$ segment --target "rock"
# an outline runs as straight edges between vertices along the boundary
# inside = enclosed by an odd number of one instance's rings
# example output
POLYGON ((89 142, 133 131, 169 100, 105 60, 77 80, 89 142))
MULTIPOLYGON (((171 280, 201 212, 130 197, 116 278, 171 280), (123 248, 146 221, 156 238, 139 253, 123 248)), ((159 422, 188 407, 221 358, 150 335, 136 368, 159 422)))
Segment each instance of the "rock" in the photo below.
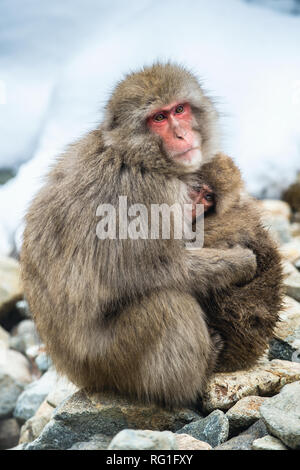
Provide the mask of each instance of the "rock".
POLYGON ((142 430, 138 430, 126 429, 119 432, 112 440, 108 447, 108 450, 177 450, 177 445, 175 437, 173 433, 168 431, 158 432, 160 431, 142 430))
POLYGON ((3 328, 0 325, 0 347, 3 346, 4 346, 8 347, 9 345, 10 336, 8 332, 3 328))
POLYGON ((281 246, 279 250, 283 258, 287 261, 293 264, 295 264, 299 259, 300 261, 300 239, 293 239, 293 240, 289 242, 282 245, 281 246))
POLYGON ((55 409, 45 400, 40 406, 34 416, 25 422, 21 429, 19 443, 22 444, 31 442, 37 438, 41 433, 46 425, 50 420, 55 409))
POLYGON ((281 217, 288 221, 291 219, 291 209, 288 203, 278 200, 265 199, 260 201, 259 202, 264 212, 269 216, 277 217, 281 217))
POLYGON ((2 374, 6 374, 19 383, 25 385, 31 382, 32 378, 30 371, 30 364, 26 358, 19 352, 8 349, 0 345, 0 371, 2 374))
POLYGON ((261 416, 270 434, 278 438, 289 447, 293 449, 300 449, 300 381, 285 386, 278 395, 275 396, 264 402, 260 409, 261 416))
POLYGON ((300 380, 300 364, 292 362, 275 359, 255 366, 255 367, 246 371, 245 370, 229 373, 218 373, 211 377, 208 383, 207 389, 202 398, 202 404, 204 411, 210 412, 216 409, 227 410, 230 408, 242 398, 246 396, 269 396, 278 393, 285 384, 300 380))
POLYGON ((276 242, 280 244, 287 243, 292 240, 290 224, 291 210, 288 204, 282 201, 272 200, 264 200, 259 202, 262 209, 262 222, 276 242))
POLYGON ((290 359, 294 362, 296 362, 300 363, 300 349, 296 351, 295 351, 292 356, 292 359, 290 359))
POLYGON ((94 393, 88 394, 86 390, 80 390, 65 400, 61 404, 55 411, 52 418, 45 427, 41 435, 33 442, 27 445, 27 450, 50 449, 70 449, 74 443, 89 441, 95 434, 103 434, 111 437, 124 429, 130 429, 167 430, 176 431, 189 422, 200 418, 198 414, 188 409, 181 409, 170 411, 154 406, 147 406, 134 401, 129 401, 121 397, 107 394, 94 393))
POLYGON ((300 274, 296 268, 290 263, 288 262, 284 262, 283 265, 283 270, 286 276, 284 280, 284 284, 286 292, 287 295, 293 298, 298 301, 300 301, 300 274))
POLYGON ((26 444, 20 444, 12 448, 6 449, 9 450, 26 450, 26 444))
POLYGON ((29 308, 27 301, 23 299, 24 300, 21 300, 16 303, 16 307, 18 311, 23 318, 31 318, 32 316, 30 311, 29 308))
POLYGON ((274 338, 270 342, 270 348, 269 355, 270 359, 276 358, 293 361, 293 355, 300 347, 300 303, 290 297, 286 296, 284 300, 284 307, 280 314, 280 321, 278 323, 274 332, 274 338))
POLYGON ((289 345, 288 343, 277 338, 274 338, 270 340, 269 345, 269 356, 270 360, 275 359, 280 359, 284 360, 293 361, 293 354, 294 354, 296 350, 289 345))
POLYGON ((106 435, 97 434, 90 439, 90 441, 84 442, 78 442, 72 445, 73 446, 67 450, 107 450, 108 446, 111 441, 111 437, 105 436, 106 435))
POLYGON ((239 435, 230 439, 226 442, 215 448, 214 450, 252 450, 252 445, 255 440, 259 438, 263 437, 268 434, 266 427, 262 420, 260 419, 246 430, 239 435))
POLYGON ((260 418, 260 414, 259 409, 263 402, 269 398, 264 397, 254 396, 249 396, 243 398, 237 402, 234 406, 227 411, 226 416, 229 422, 229 428, 230 436, 235 435, 244 430, 248 428, 256 421, 260 418))
POLYGON ((8 449, 9 448, 17 445, 18 443, 19 436, 20 432, 19 426, 16 420, 14 419, 8 419, 0 421, 0 450, 8 449))
POLYGON ((263 221, 264 226, 275 241, 279 245, 290 242, 292 239, 290 225, 288 221, 281 217, 266 217, 263 221))
POLYGON ((19 263, 15 259, 1 255, 0 256, 0 318, 5 313, 11 309, 17 301, 22 299, 23 293, 20 277, 20 270, 19 263))
POLYGON ((272 436, 268 435, 267 435, 263 437, 255 440, 252 445, 252 449, 255 450, 288 450, 288 448, 278 439, 272 436))
POLYGON ((215 447, 226 441, 228 437, 229 429, 229 423, 227 418, 221 410, 215 410, 208 416, 206 418, 200 419, 186 425, 177 432, 179 434, 188 434, 200 441, 206 442, 212 446, 215 447))
POLYGON ((16 405, 14 412, 14 417, 18 419, 20 422, 24 422, 33 416, 50 391, 54 388, 57 381, 57 375, 54 369, 51 369, 43 375, 40 379, 36 380, 27 386, 18 399, 16 405))
POLYGON ((51 367, 52 363, 51 359, 45 352, 41 352, 35 359, 35 362, 38 368, 41 372, 45 372, 51 367))
POLYGON ((292 237, 298 237, 299 239, 300 235, 300 223, 298 222, 294 222, 290 225, 290 229, 291 231, 292 237))
POLYGON ((55 408, 61 404, 63 400, 64 400, 71 395, 78 391, 78 387, 71 382, 65 377, 59 377, 56 383, 54 388, 51 390, 47 396, 47 401, 51 406, 55 408))
POLYGON ((20 322, 12 331, 12 335, 10 341, 10 347, 21 352, 25 354, 30 347, 37 345, 39 345, 40 341, 33 320, 27 319, 20 322))
POLYGON ((177 449, 180 450, 210 450, 213 448, 206 442, 200 441, 187 434, 175 434, 175 437, 177 445, 177 449))
POLYGON ((26 355, 31 361, 35 361, 35 360, 41 353, 45 352, 45 346, 41 343, 39 344, 35 344, 31 346, 29 346, 26 350, 26 355))
POLYGON ((7 374, 5 374, 0 371, 0 419, 8 417, 11 415, 15 407, 18 397, 22 393, 23 389, 23 385, 17 382, 11 377, 7 374))

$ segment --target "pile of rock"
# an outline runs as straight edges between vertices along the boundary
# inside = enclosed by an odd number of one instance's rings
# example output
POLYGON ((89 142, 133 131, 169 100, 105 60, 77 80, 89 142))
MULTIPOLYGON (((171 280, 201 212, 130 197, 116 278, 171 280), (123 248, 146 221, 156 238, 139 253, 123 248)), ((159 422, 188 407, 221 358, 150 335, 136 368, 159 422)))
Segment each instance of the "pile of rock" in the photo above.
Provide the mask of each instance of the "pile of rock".
POLYGON ((209 382, 199 410, 179 409, 170 411, 154 406, 149 406, 107 394, 88 393, 84 390, 78 390, 72 383, 58 376, 40 342, 26 304, 22 297, 17 260, 0 257, 0 365, 0 449, 12 448, 29 450, 56 449, 172 449, 187 450, 266 449, 277 450, 300 449, 300 276, 300 222, 291 222, 290 206, 281 201, 264 201, 260 204, 265 211, 264 220, 279 243, 287 274, 285 307, 280 316, 281 321, 276 329, 276 334, 270 345, 270 349, 254 368, 246 371, 215 374, 209 382))

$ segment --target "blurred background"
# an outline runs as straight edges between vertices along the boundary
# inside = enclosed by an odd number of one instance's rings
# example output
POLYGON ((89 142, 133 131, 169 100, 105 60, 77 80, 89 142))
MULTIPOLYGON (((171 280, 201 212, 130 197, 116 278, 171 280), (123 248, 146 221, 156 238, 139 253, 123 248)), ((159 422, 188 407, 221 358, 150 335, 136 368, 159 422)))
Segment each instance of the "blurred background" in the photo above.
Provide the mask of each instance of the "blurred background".
POLYGON ((157 60, 172 60, 185 65, 197 74, 206 90, 212 96, 221 115, 222 147, 234 159, 241 169, 249 191, 259 198, 279 198, 283 189, 295 180, 300 167, 300 0, 165 0, 161 2, 149 0, 53 0, 47 3, 36 0, 0 0, 0 254, 10 254, 19 250, 22 231, 22 218, 31 199, 42 183, 44 174, 55 157, 70 143, 101 122, 103 106, 115 84, 126 73, 157 60))

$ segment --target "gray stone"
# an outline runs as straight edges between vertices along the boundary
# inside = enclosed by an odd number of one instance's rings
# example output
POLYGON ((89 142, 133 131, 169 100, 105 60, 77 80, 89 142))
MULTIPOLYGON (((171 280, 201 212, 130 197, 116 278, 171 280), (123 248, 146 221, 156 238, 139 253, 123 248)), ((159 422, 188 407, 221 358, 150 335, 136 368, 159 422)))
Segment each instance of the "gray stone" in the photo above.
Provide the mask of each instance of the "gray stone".
POLYGON ((20 444, 32 442, 34 440, 40 435, 46 425, 50 420, 53 414, 54 410, 52 406, 48 404, 46 399, 41 405, 33 417, 27 420, 21 429, 19 442, 20 444))
POLYGON ((17 382, 21 384, 25 385, 31 382, 32 378, 30 370, 30 364, 28 360, 24 356, 24 355, 16 351, 11 350, 1 344, 0 345, 0 369, 1 373, 9 375, 13 379, 17 382))
POLYGON ((15 407, 18 397, 22 393, 23 389, 23 385, 19 383, 14 379, 10 376, 1 372, 0 369, 0 419, 8 417, 11 415, 15 407))
POLYGON ((108 446, 111 441, 112 437, 107 436, 99 434, 97 434, 90 439, 90 441, 82 442, 78 442, 72 445, 73 446, 67 450, 107 450, 108 446))
POLYGON ((27 319, 22 321, 13 329, 11 338, 10 339, 10 346, 11 348, 23 353, 26 354, 26 351, 31 347, 39 344, 40 342, 33 320, 27 319))
POLYGON ((112 440, 107 450, 177 450, 177 445, 175 437, 173 433, 168 431, 158 432, 160 431, 139 430, 125 429, 118 433, 112 440))
POLYGON ((300 362, 300 349, 296 350, 295 352, 293 352, 291 360, 295 362, 300 362))
POLYGON ((7 449, 11 447, 15 446, 19 443, 18 442, 20 431, 19 426, 16 420, 14 419, 8 419, 0 421, 0 450, 7 449))
POLYGON ((293 449, 300 449, 300 381, 285 386, 278 395, 271 398, 261 406, 260 411, 262 418, 265 423, 269 433, 278 438, 289 447, 293 449))
MULTIPOLYGON (((289 343, 278 338, 273 338, 270 340, 269 347, 269 356, 270 360, 274 359, 278 359, 292 361, 294 356, 294 354, 296 351, 289 343)), ((294 361, 297 362, 299 361, 294 361)))
POLYGON ((38 368, 41 372, 45 372, 51 367, 52 363, 51 359, 45 352, 41 352, 35 359, 35 363, 36 363, 38 368))
POLYGON ((59 377, 56 383, 54 388, 51 390, 47 396, 47 401, 51 406, 55 408, 61 404, 65 399, 69 397, 77 391, 78 391, 78 387, 71 382, 65 377, 59 377))
POLYGON ((240 400, 231 408, 227 411, 226 416, 229 421, 229 433, 231 437, 248 428, 256 421, 260 418, 260 414, 259 409, 263 402, 269 398, 264 397, 252 396, 248 396, 250 397, 245 397, 240 400))
POLYGON ((24 422, 33 416, 50 391, 54 388, 57 380, 57 375, 54 369, 50 369, 39 379, 35 381, 28 385, 19 397, 17 401, 14 413, 14 417, 18 419, 20 422, 24 422))
POLYGON ((291 229, 289 221, 285 217, 279 216, 270 216, 268 215, 263 218, 263 223, 265 227, 276 242, 280 244, 284 244, 292 241, 291 229))
POLYGON ((212 447, 216 447, 227 440, 229 431, 229 422, 225 414, 220 410, 214 410, 210 415, 205 418, 195 421, 186 425, 177 432, 179 434, 188 434, 197 439, 209 443, 212 447))
POLYGON ((23 299, 24 300, 21 300, 16 303, 16 307, 22 317, 27 318, 31 318, 32 316, 30 311, 29 308, 27 301, 23 299))
POLYGON ((300 274, 298 270, 289 262, 284 262, 283 265, 285 277, 284 280, 284 284, 286 292, 287 295, 293 298, 298 301, 300 301, 300 274))
POLYGON ((257 421, 245 431, 239 435, 216 447, 214 450, 252 450, 252 445, 255 440, 259 438, 263 437, 268 434, 266 427, 261 419, 257 421))
POLYGON ((42 434, 33 442, 26 445, 28 450, 57 449, 69 449, 76 443, 89 441, 96 434, 101 434, 112 436, 124 429, 132 428, 139 429, 176 431, 189 422, 200 417, 197 413, 187 409, 179 409, 170 411, 154 406, 149 406, 114 395, 95 393, 88 394, 86 390, 80 390, 65 400, 61 404, 55 411, 51 420, 44 428, 42 434))
POLYGON ((261 438, 254 441, 253 440, 252 449, 255 450, 288 450, 288 448, 278 439, 272 436, 268 435, 266 436, 261 438))

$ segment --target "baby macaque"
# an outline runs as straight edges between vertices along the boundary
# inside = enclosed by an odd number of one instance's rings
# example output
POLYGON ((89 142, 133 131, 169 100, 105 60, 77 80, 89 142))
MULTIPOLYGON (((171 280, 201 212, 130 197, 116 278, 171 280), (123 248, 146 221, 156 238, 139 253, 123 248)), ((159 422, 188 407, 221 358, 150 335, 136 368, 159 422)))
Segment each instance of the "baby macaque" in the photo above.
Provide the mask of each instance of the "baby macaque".
POLYGON ((204 228, 204 247, 211 247, 223 249, 238 246, 251 249, 256 254, 257 268, 254 278, 249 282, 245 284, 238 283, 218 292, 213 292, 205 298, 201 296, 199 300, 206 313, 208 323, 212 329, 219 333, 224 342, 223 349, 219 356, 216 371, 231 371, 252 366, 267 348, 278 318, 278 313, 282 305, 283 289, 282 281, 283 277, 280 254, 275 244, 262 224, 258 205, 254 198, 247 195, 243 188, 243 184, 239 170, 228 156, 217 154, 211 161, 203 164, 199 172, 199 185, 196 190, 192 189, 190 193, 194 205, 193 216, 195 217, 195 204, 203 204, 205 213, 204 228))

